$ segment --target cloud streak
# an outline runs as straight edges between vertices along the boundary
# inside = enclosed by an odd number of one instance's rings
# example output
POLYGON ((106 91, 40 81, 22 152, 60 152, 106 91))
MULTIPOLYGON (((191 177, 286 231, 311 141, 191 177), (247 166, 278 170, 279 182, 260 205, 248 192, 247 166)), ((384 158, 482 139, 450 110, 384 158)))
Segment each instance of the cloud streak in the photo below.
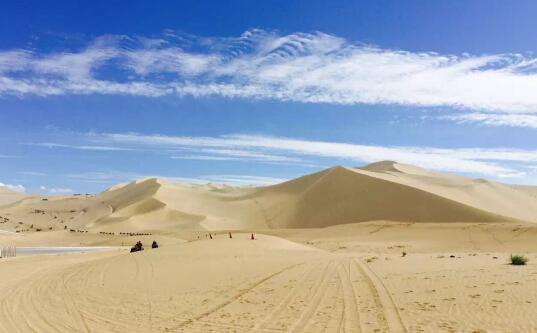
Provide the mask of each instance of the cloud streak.
MULTIPOLYGON (((203 184, 214 183, 238 186, 262 185, 271 185, 285 181, 287 179, 264 176, 254 175, 237 175, 233 174, 217 175, 202 175, 195 177, 181 177, 166 175, 156 175, 142 174, 130 172, 109 171, 103 172, 88 172, 77 174, 70 174, 66 177, 76 180, 86 182, 112 185, 121 182, 128 182, 141 179, 150 178, 154 178, 165 179, 171 182, 176 182, 196 184, 203 184)), ((41 187, 42 190, 47 190, 47 187, 41 187)))
POLYGON ((537 151, 509 148, 445 148, 410 146, 384 146, 308 140, 280 137, 235 134, 215 137, 193 137, 150 135, 144 135, 133 133, 111 133, 97 134, 93 133, 86 136, 89 144, 103 145, 158 152, 187 152, 182 158, 173 154, 172 158, 189 159, 194 158, 204 160, 227 160, 238 156, 245 161, 256 161, 261 157, 270 156, 263 163, 270 163, 276 160, 285 161, 307 161, 321 165, 326 165, 376 162, 382 160, 394 160, 399 162, 412 164, 435 170, 471 174, 499 178, 520 178, 526 176, 525 167, 537 164, 537 151), (204 155, 190 155, 190 151, 202 151, 204 155))
POLYGON ((320 32, 283 35, 271 31, 253 30, 236 37, 209 38, 181 35, 169 31, 156 38, 117 36, 102 36, 90 42, 82 49, 49 53, 20 49, 0 50, 0 95, 26 95, 105 94, 155 97, 170 96, 220 96, 232 98, 248 98, 315 103, 347 104, 390 104, 420 106, 446 106, 473 110, 479 112, 506 112, 537 113, 537 96, 534 92, 537 81, 537 57, 517 54, 472 55, 445 55, 434 53, 420 53, 388 49, 365 45, 320 32))
POLYGON ((17 184, 8 184, 0 182, 0 189, 3 188, 10 190, 10 191, 22 193, 26 191, 26 189, 23 185, 17 184))
POLYGON ((457 113, 440 117, 438 118, 445 120, 450 120, 459 123, 481 124, 482 125, 500 127, 498 126, 533 128, 537 128, 537 115, 521 114, 508 114, 486 113, 475 113, 461 114, 457 113))
POLYGON ((40 186, 40 190, 47 193, 55 195, 61 195, 70 194, 74 192, 72 189, 68 188, 58 187, 48 188, 45 186, 40 186))

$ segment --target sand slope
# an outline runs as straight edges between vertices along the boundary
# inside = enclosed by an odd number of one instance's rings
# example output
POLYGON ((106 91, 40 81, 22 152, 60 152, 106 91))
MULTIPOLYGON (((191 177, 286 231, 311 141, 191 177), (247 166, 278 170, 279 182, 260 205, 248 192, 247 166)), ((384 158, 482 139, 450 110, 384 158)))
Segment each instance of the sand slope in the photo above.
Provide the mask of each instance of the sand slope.
POLYGON ((115 186, 100 194, 57 197, 30 196, 7 192, 0 194, 0 229, 13 232, 0 232, 0 245, 131 245, 139 239, 146 245, 146 251, 131 254, 124 248, 99 253, 48 255, 0 259, 0 332, 363 332, 475 332, 537 332, 537 288, 537 187, 514 186, 432 172, 416 167, 386 161, 359 168, 335 167, 270 187, 240 188, 210 184, 204 185, 176 184, 152 178, 115 186), (511 266, 507 264, 510 253, 523 253, 531 260, 527 266, 511 266), (155 239, 162 245, 158 250, 148 249, 147 245, 155 239), (232 230, 254 230, 255 240, 250 240, 251 232, 226 232, 232 230))
MULTIPOLYGON (((276 228, 313 227, 322 227, 339 224, 376 220, 384 220, 418 222, 447 222, 451 221, 466 222, 479 222, 506 221, 512 218, 507 210, 492 212, 458 201, 452 200, 448 195, 405 184, 406 174, 390 174, 387 178, 382 172, 340 167, 336 167, 319 173, 261 190, 257 194, 259 202, 270 215, 266 217, 269 225, 276 228)), ((448 189, 444 190, 450 194, 448 189)))
POLYGON ((12 204, 13 203, 21 200, 26 197, 26 195, 21 193, 12 191, 3 187, 0 187, 0 207, 12 204))
POLYGON ((89 230, 94 232, 167 232, 209 230, 245 230, 279 228, 311 228, 366 221, 383 220, 406 222, 498 222, 521 221, 537 222, 537 190, 533 187, 508 185, 433 172, 407 165, 386 161, 372 164, 363 168, 335 167, 273 186, 254 188, 235 188, 230 186, 178 184, 155 178, 144 179, 128 184, 121 184, 97 195, 62 197, 23 197, 12 194, 0 195, 7 204, 0 207, 0 216, 8 217, 10 221, 4 224, 1 229, 26 233, 34 232, 39 228, 42 232, 75 229, 89 230))
MULTIPOLYGON (((278 237, 258 234, 253 242, 248 234, 234 233, 230 240, 225 233, 194 241, 131 254, 123 250, 99 253, 10 258, 0 263, 0 274, 4 279, 0 287, 0 332, 309 332, 513 332, 535 332, 537 324, 534 316, 537 300, 535 252, 528 267, 506 266, 508 254, 468 250, 468 246, 487 247, 495 244, 494 238, 506 241, 505 245, 525 243, 533 252, 537 248, 531 237, 519 239, 520 234, 505 224, 497 225, 492 238, 486 230, 492 224, 438 224, 428 230, 433 247, 423 247, 415 254, 412 234, 427 233, 427 222, 411 225, 392 222, 391 226, 376 222, 337 226, 324 229, 311 229, 298 232, 306 241, 306 246, 278 237), (404 242, 397 242, 396 234, 406 234, 404 242), (409 251, 407 256, 401 257, 401 250, 409 251), (386 240, 395 236, 394 243, 386 240)), ((532 236, 537 232, 535 225, 526 225, 532 236)))

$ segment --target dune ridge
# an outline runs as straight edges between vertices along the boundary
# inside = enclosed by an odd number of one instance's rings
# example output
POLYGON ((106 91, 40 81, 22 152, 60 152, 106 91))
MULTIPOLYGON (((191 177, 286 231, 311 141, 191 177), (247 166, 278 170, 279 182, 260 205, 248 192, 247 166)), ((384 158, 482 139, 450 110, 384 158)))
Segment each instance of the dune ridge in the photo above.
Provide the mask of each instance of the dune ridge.
POLYGON ((247 332, 536 332, 537 322, 533 316, 537 302, 537 253, 535 213, 537 187, 502 184, 440 173, 390 161, 384 161, 363 167, 335 167, 272 186, 240 188, 214 184, 180 184, 152 177, 114 186, 99 194, 49 197, 7 193, 8 199, 0 211, 0 245, 5 246, 110 246, 107 250, 90 253, 52 254, 3 258, 0 264, 0 332, 247 332), (525 254, 531 261, 524 267, 507 265, 511 253, 525 254), (145 251, 130 253, 128 248, 138 241, 144 242, 145 251), (159 248, 148 246, 158 240, 159 248))
POLYGON ((383 161, 359 168, 338 166, 275 185, 263 187, 239 187, 172 183, 163 179, 149 178, 115 186, 101 193, 94 195, 59 197, 42 197, 0 192, 4 204, 0 209, 0 216, 10 216, 10 220, 2 226, 4 230, 32 232, 38 227, 44 231, 83 229, 99 232, 207 230, 241 230, 283 228, 315 228, 343 224, 379 220, 407 222, 537 222, 537 191, 535 187, 510 185, 429 171, 415 166, 402 164, 391 161, 383 161))

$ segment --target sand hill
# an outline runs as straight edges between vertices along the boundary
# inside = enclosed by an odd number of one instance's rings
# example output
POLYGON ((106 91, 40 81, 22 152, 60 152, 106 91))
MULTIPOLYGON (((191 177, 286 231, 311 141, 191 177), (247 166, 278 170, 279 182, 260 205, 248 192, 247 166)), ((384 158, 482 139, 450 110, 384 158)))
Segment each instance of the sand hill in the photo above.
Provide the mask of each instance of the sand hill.
POLYGON ((153 178, 117 185, 99 194, 56 197, 31 196, 8 192, 0 193, 0 233, 0 245, 35 246, 96 245, 124 245, 100 252, 9 257, 0 259, 0 332, 365 332, 536 332, 537 277, 537 203, 535 187, 508 185, 433 172, 412 166, 386 161, 360 168, 336 167, 269 187, 239 188, 211 184, 203 185, 177 184, 153 178), (511 253, 525 254, 530 260, 527 266, 506 265, 511 253), (140 239, 147 248, 143 251, 129 254, 129 247, 140 239), (157 250, 147 247, 154 239, 161 245, 157 250), (243 230, 248 232, 233 231, 231 239, 226 229, 243 230))
POLYGON ((209 230, 240 230, 282 228, 311 228, 378 220, 405 222, 501 222, 518 221, 537 222, 537 191, 534 187, 515 186, 428 171, 414 166, 385 161, 361 168, 335 167, 273 186, 252 188, 238 188, 227 186, 178 184, 155 178, 144 179, 114 187, 100 194, 63 197, 40 197, 1 192, 0 216, 8 217, 10 221, 2 226, 7 230, 25 232, 76 229, 92 230, 96 232, 182 231, 209 230))
POLYGON ((13 191, 10 190, 3 187, 0 187, 0 207, 3 206, 16 202, 22 199, 27 196, 25 194, 13 191))

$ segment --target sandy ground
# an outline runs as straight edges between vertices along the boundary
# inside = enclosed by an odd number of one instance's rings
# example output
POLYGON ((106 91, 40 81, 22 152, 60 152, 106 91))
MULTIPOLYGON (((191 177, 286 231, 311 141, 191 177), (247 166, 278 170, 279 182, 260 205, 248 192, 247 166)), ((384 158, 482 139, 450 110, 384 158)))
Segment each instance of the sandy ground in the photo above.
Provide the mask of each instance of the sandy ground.
POLYGON ((380 162, 361 168, 336 167, 270 187, 250 188, 233 188, 229 186, 174 184, 158 179, 148 179, 116 186, 100 194, 59 197, 32 196, 4 191, 0 192, 0 246, 130 246, 140 239, 146 246, 145 252, 129 253, 125 248, 85 254, 54 254, 0 259, 0 332, 398 332, 537 332, 537 188, 509 185, 437 173, 391 162, 380 162), (530 260, 527 266, 507 265, 510 253, 525 254, 530 260), (159 249, 146 249, 153 239, 162 244, 159 249))
POLYGON ((231 240, 226 233, 215 234, 212 240, 203 237, 186 242, 167 245, 133 254, 120 250, 96 253, 51 255, 2 259, 0 273, 4 280, 0 287, 0 332, 355 332, 536 332, 537 322, 533 315, 537 310, 537 246, 531 236, 537 229, 532 225, 489 225, 467 224, 449 225, 372 222, 321 229, 271 231, 280 236, 257 234, 253 242, 248 233, 233 233, 231 240), (525 266, 507 266, 511 246, 515 250, 525 249, 531 262, 525 266), (428 231, 428 243, 420 233, 428 231), (405 235, 395 240, 397 234, 405 235))

